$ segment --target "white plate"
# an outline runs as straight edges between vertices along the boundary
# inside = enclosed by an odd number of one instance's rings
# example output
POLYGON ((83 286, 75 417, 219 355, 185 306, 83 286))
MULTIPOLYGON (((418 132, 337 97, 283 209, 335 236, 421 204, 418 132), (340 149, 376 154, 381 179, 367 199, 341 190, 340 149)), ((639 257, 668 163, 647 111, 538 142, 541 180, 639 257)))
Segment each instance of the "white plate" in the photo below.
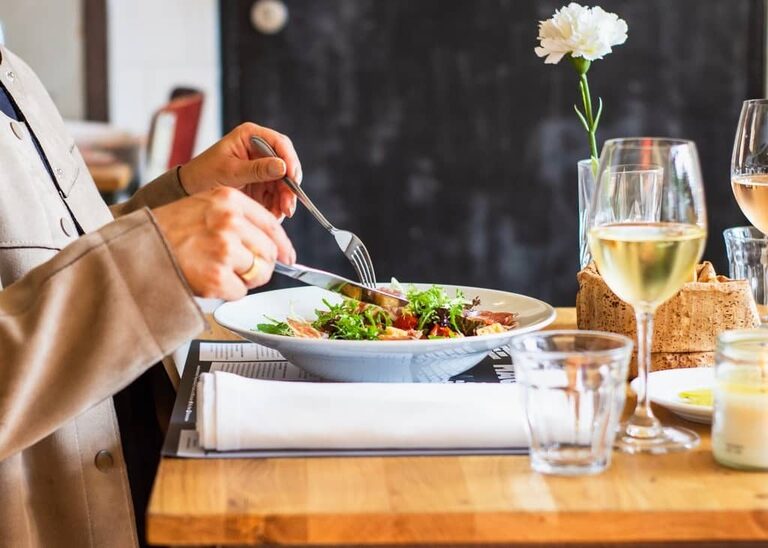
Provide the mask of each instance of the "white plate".
MULTIPOLYGON (((649 397, 652 402, 662 406, 684 419, 699 423, 707 424, 711 423, 713 410, 712 406, 702 406, 689 404, 679 396, 680 392, 698 389, 708 388, 712 389, 714 384, 714 369, 710 367, 689 368, 665 370, 649 373, 649 397)), ((639 381, 636 377, 630 384, 631 388, 636 392, 639 381)))
MULTIPOLYGON (((451 296, 457 288, 469 299, 480 296, 482 310, 518 312, 519 327, 504 333, 453 339, 403 341, 354 341, 298 338, 267 334, 255 331, 256 325, 267 321, 267 317, 283 321, 287 316, 314 319, 316 309, 324 308, 323 299, 333 303, 343 300, 339 295, 309 286, 252 294, 240 300, 223 304, 213 314, 218 323, 248 339, 277 350, 290 362, 316 375, 332 380, 362 382, 436 382, 445 380, 470 368, 481 360, 490 350, 505 345, 516 335, 545 327, 555 319, 555 311, 550 305, 533 298, 508 292, 470 287, 442 285, 451 296)), ((429 288, 432 284, 412 284, 421 289, 429 288)))

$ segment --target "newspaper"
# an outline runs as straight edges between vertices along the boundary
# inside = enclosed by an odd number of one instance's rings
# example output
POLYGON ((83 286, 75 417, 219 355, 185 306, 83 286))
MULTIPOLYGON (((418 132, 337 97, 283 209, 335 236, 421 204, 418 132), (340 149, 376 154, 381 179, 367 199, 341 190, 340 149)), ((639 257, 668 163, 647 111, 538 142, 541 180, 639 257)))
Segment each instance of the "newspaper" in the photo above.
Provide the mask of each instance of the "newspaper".
MULTIPOLYGON (((321 450, 254 450, 221 452, 205 450, 199 446, 195 427, 196 415, 196 385, 200 374, 205 372, 224 371, 251 378, 292 382, 327 382, 290 363, 276 351, 253 342, 227 341, 208 341, 194 340, 191 344, 183 372, 162 454, 171 457, 198 458, 256 458, 279 457, 408 455, 469 455, 492 454, 527 454, 528 449, 519 447, 478 449, 474 448, 436 449, 391 449, 351 450, 343 449, 321 450)), ((514 368, 508 351, 502 347, 489 353, 482 361, 466 372, 451 378, 448 382, 457 383, 476 382, 509 383, 515 382, 514 368)))

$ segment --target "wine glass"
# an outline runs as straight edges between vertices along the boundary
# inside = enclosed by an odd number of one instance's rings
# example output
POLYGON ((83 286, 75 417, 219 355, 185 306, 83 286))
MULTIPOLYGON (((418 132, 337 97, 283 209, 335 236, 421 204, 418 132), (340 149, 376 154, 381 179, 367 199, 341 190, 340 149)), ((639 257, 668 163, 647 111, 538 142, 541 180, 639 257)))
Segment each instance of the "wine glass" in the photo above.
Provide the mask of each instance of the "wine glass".
POLYGON ((741 209, 750 222, 764 234, 768 234, 768 99, 747 100, 743 104, 735 138, 731 167, 731 178, 732 190, 741 209))
POLYGON ((638 402, 633 414, 617 436, 616 448, 629 453, 663 453, 695 447, 700 442, 696 432, 683 428, 662 426, 651 410, 647 389, 647 380, 650 367, 654 312, 658 306, 674 296, 686 282, 694 279, 696 266, 703 252, 707 231, 703 185, 697 151, 694 142, 684 140, 653 138, 610 139, 603 147, 590 217, 589 244, 599 272, 615 294, 634 308, 637 326, 638 402), (617 176, 628 172, 634 176, 617 176))

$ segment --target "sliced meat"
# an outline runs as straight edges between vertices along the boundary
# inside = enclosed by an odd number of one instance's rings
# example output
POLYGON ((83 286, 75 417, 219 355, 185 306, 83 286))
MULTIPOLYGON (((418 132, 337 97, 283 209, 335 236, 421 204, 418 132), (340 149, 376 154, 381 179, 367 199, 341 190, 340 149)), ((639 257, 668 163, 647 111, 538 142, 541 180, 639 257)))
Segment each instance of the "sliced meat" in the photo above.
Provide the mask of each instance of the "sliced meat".
POLYGON ((301 338, 307 338, 320 339, 327 338, 327 335, 313 327, 309 322, 299 321, 300 320, 287 319, 286 322, 293 332, 293 336, 301 338))
POLYGON ((464 313, 464 317, 470 320, 483 323, 485 325, 489 325, 497 323, 509 328, 517 326, 518 313, 504 312, 482 311, 471 310, 464 313))

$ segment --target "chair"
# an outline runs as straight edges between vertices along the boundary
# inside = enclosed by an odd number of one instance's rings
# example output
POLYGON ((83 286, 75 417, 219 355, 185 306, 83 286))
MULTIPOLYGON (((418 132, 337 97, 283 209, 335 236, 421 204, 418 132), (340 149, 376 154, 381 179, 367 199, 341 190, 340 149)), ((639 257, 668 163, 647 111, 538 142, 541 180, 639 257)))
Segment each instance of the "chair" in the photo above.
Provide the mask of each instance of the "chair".
POLYGON ((156 112, 152 119, 147 147, 147 159, 145 181, 151 180, 173 167, 187 162, 192 158, 202 109, 204 95, 200 91, 187 88, 175 88, 172 93, 170 101, 156 112))

